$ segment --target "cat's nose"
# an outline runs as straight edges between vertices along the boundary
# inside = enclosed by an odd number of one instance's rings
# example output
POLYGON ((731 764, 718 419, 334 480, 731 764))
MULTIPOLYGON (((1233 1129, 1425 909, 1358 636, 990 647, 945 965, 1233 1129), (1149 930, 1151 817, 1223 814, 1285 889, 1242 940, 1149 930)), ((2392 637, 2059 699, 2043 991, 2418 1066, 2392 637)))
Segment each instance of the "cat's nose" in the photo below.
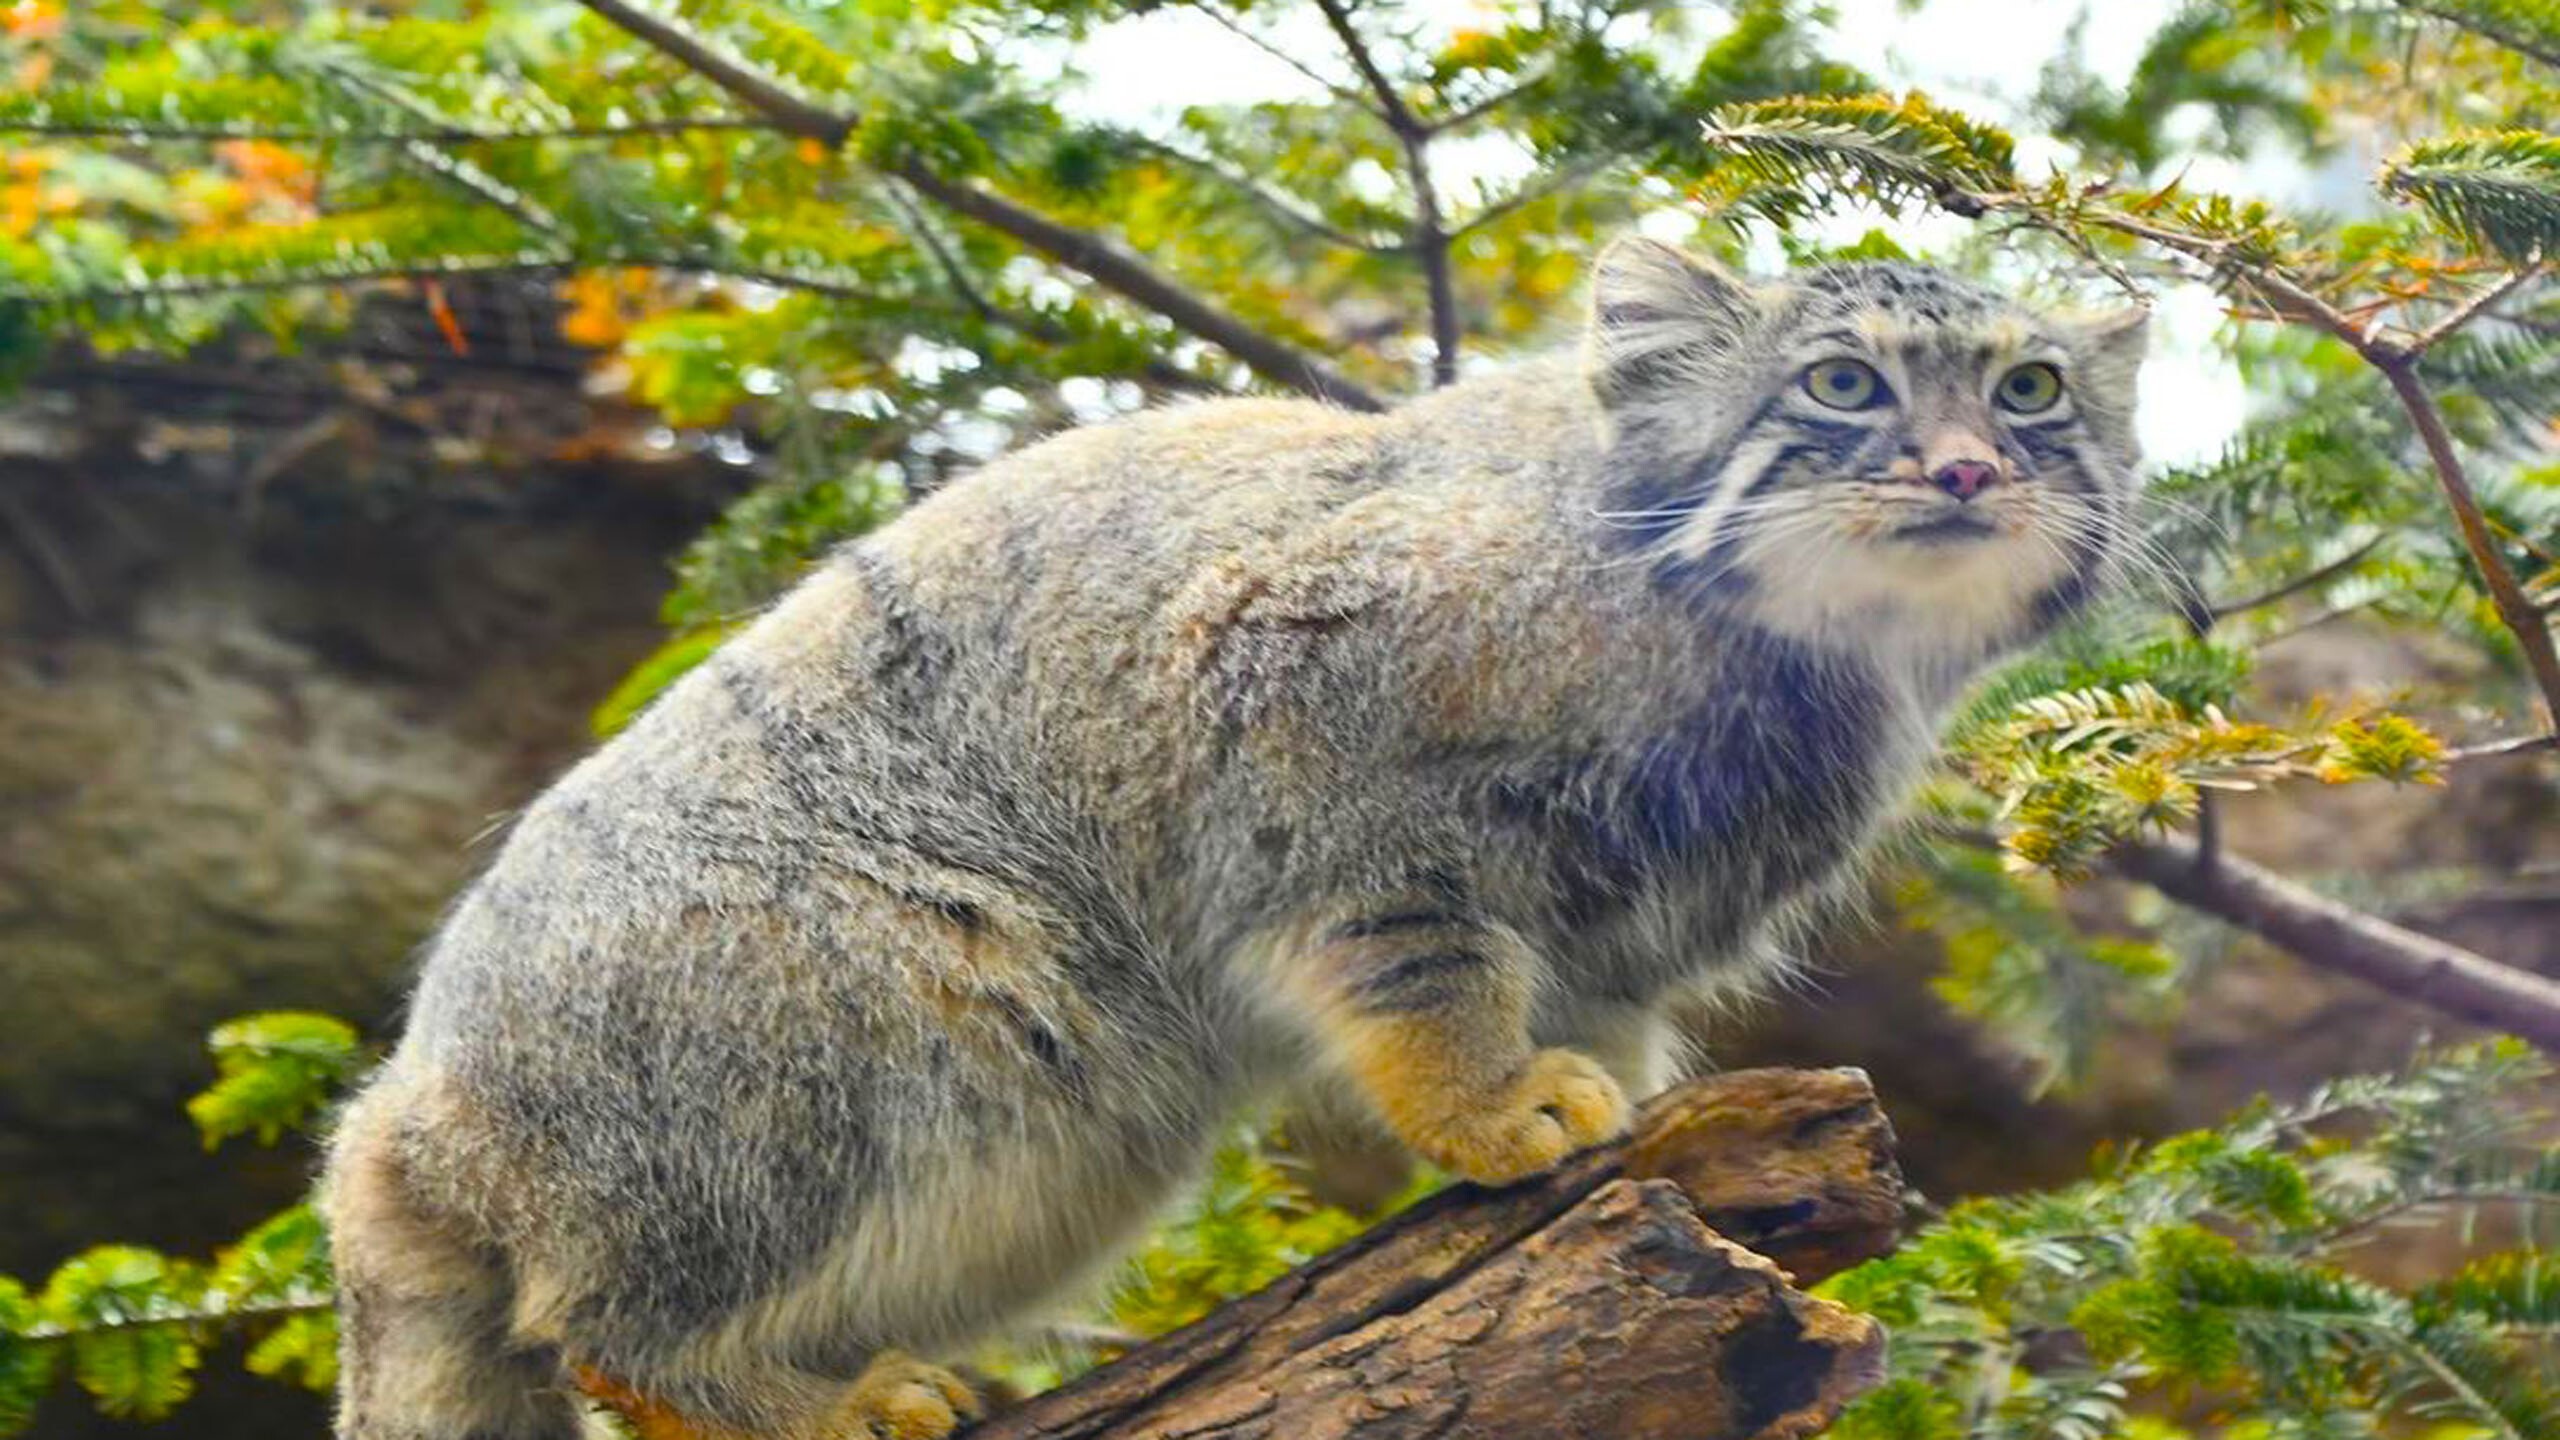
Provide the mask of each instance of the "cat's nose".
POLYGON ((1930 480, 1937 488, 1961 501, 1969 501, 1997 480, 1998 472, 1993 464, 1977 460, 1957 460, 1941 466, 1930 475, 1930 480))

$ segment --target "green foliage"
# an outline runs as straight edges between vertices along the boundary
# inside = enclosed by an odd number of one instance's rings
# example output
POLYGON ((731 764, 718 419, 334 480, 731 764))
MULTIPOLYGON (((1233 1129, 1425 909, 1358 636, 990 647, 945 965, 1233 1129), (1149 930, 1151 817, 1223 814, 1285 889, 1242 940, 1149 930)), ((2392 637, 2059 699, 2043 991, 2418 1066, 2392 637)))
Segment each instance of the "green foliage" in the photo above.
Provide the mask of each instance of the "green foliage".
POLYGON ((2005 132, 1932 105, 1915 92, 1902 98, 1879 95, 1830 98, 1792 97, 1727 106, 1711 114, 1704 131, 1709 144, 1728 155, 1714 177, 1725 197, 1780 222, 1795 220, 1847 197, 1893 210, 1960 197, 1974 190, 2006 190, 2015 186, 2014 142, 2005 132))
POLYGON ((267 1012, 230 1021, 213 1030, 207 1042, 217 1068, 217 1081, 188 1102, 188 1111, 210 1149, 231 1138, 253 1132, 262 1144, 274 1144, 285 1132, 302 1127, 367 1061, 355 1031, 336 1018, 308 1012, 267 1012))
MULTIPOLYGON (((137 1420, 163 1419, 191 1395, 208 1345, 234 1335, 249 1342, 244 1364, 254 1374, 317 1391, 336 1383, 336 1334, 325 1229, 313 1209, 301 1204, 266 1220, 201 1264, 135 1245, 101 1245, 65 1261, 33 1295, 19 1281, 0 1275, 0 1437, 26 1431, 38 1401, 66 1373, 108 1415, 137 1420)), ((268 1144, 305 1125, 365 1064, 353 1030, 326 1016, 274 1011, 218 1026, 209 1041, 220 1079, 188 1104, 209 1145, 246 1133, 268 1144)))
POLYGON ((2402 1074, 2340 1081, 2293 1105, 2258 1105, 2225 1125, 2124 1154, 2095 1179, 2052 1193, 1958 1205, 1895 1254, 1834 1278, 1824 1292, 1881 1318, 1893 1330, 1892 1383, 1855 1404, 1835 1434, 1903 1440, 1993 1440, 2142 1434, 2134 1412, 2209 1393, 2220 1434, 2274 1433, 2328 1414, 2450 1425, 2452 1434, 2531 1438, 2560 1432, 2560 1377, 2549 1357, 2552 1257, 2534 1248, 2486 1252, 2445 1280, 2398 1289, 2357 1272, 2354 1249, 2384 1227, 2497 1207, 2560 1205, 2560 1151, 2531 1145, 2538 1119, 2518 1099, 2546 1071, 2520 1046, 2498 1044, 2424 1056, 2402 1074))
MULTIPOLYGON (((1114 1320, 1141 1335, 1159 1335, 1196 1319, 1227 1300, 1258 1290, 1293 1268, 1357 1235, 1372 1221, 1316 1202, 1252 1132, 1231 1136, 1215 1155, 1207 1180, 1191 1201, 1128 1263, 1106 1306, 1114 1320)), ((1424 1193, 1430 1181, 1420 1180, 1387 1210, 1399 1209, 1424 1193)))
POLYGON ((2097 1061, 2105 1036, 2125 1023, 2156 1023, 2173 1010, 2181 961, 2156 943, 2132 937, 2090 935, 2064 912, 2050 880, 2007 874, 1997 856, 1971 847, 1942 843, 1922 847, 1905 872, 1894 899, 1906 923, 1933 931, 1945 946, 1946 966, 1931 986, 1951 1007, 1988 1023, 2033 1062, 2041 1085, 2084 1081, 2097 1061))
POLYGON ((2560 236, 2560 138, 2538 131, 2512 130, 2432 139, 2407 147, 2383 172, 2380 183, 2387 192, 2414 201, 2449 232, 2518 264, 2531 264, 2553 251, 2560 236))

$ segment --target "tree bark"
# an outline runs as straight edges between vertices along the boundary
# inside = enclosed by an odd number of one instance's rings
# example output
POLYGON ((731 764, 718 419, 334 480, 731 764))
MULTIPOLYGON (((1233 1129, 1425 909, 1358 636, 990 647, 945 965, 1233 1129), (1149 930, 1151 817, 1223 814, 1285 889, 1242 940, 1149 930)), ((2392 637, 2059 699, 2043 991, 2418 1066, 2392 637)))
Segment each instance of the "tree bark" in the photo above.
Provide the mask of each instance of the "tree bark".
POLYGON ((1890 1129, 1860 1071, 1750 1070, 1687 1083, 1645 1106, 1628 1141, 1580 1155, 1547 1177, 1496 1192, 1458 1185, 1254 1294, 971 1430, 968 1440, 1420 1440, 1424 1437, 1733 1440, 1813 1436, 1881 1375, 1883 1334, 1872 1321, 1793 1289, 1892 1248, 1905 1211, 1890 1129))

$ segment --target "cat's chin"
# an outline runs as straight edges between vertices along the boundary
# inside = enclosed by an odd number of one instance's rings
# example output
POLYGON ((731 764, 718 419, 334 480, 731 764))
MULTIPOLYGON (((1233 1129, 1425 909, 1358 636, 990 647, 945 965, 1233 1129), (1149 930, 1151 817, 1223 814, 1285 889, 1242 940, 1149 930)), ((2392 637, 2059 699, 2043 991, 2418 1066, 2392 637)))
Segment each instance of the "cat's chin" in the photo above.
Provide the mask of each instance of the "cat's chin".
POLYGON ((1773 632, 1808 641, 1926 659, 1943 654, 1972 656, 2015 635, 2037 599, 2064 576, 2054 549, 1975 514, 1952 512, 1920 518, 1847 546, 1814 547, 1798 557, 1766 556, 1753 569, 1748 601, 1759 623, 1773 632))

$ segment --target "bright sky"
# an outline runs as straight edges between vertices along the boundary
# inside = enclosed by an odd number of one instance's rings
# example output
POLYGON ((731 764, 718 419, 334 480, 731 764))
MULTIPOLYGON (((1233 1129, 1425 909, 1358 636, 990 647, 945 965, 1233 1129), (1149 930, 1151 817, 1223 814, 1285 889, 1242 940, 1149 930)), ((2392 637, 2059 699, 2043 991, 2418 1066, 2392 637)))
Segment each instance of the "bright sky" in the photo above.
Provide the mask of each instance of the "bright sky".
MULTIPOLYGON (((1834 0, 1838 17, 1828 49, 1896 89, 1915 87, 1988 119, 2013 120, 2047 60, 2063 50, 2078 22, 2082 52, 2099 75, 2119 84, 2129 74, 2147 37, 2179 7, 2179 0, 2098 0, 2086 7, 2015 0, 1929 0, 1909 14, 1900 0, 1834 0)), ((1131 124, 1163 123, 1185 106, 1315 93, 1315 82, 1193 10, 1169 8, 1108 26, 1077 52, 1084 106, 1131 124)), ((2207 344, 2220 316, 2217 301, 2200 287, 2181 287, 2160 296, 2153 328, 2153 359, 2146 371, 2142 429, 2147 452, 2160 463, 2198 458, 2217 451, 2244 417, 2244 399, 2236 372, 2207 344)), ((1345 73, 1316 7, 1303 5, 1272 33, 1289 53, 1332 76, 1345 73)), ((2286 197, 2307 188, 2310 177, 2283 167, 2214 167, 2196 170, 2197 181, 2286 197)), ((1439 166, 1444 175, 1499 184, 1517 162, 1499 152, 1453 154, 1439 166)), ((1938 217, 1900 228, 1905 245, 1923 252, 1959 232, 1965 221, 1938 217)), ((1482 13, 1475 0, 1436 0, 1416 8, 1454 29, 1482 13)), ((1875 224, 1873 217, 1844 217, 1844 239, 1875 224)), ((2021 160, 2032 166, 2049 157, 2022 145, 2021 160)))

